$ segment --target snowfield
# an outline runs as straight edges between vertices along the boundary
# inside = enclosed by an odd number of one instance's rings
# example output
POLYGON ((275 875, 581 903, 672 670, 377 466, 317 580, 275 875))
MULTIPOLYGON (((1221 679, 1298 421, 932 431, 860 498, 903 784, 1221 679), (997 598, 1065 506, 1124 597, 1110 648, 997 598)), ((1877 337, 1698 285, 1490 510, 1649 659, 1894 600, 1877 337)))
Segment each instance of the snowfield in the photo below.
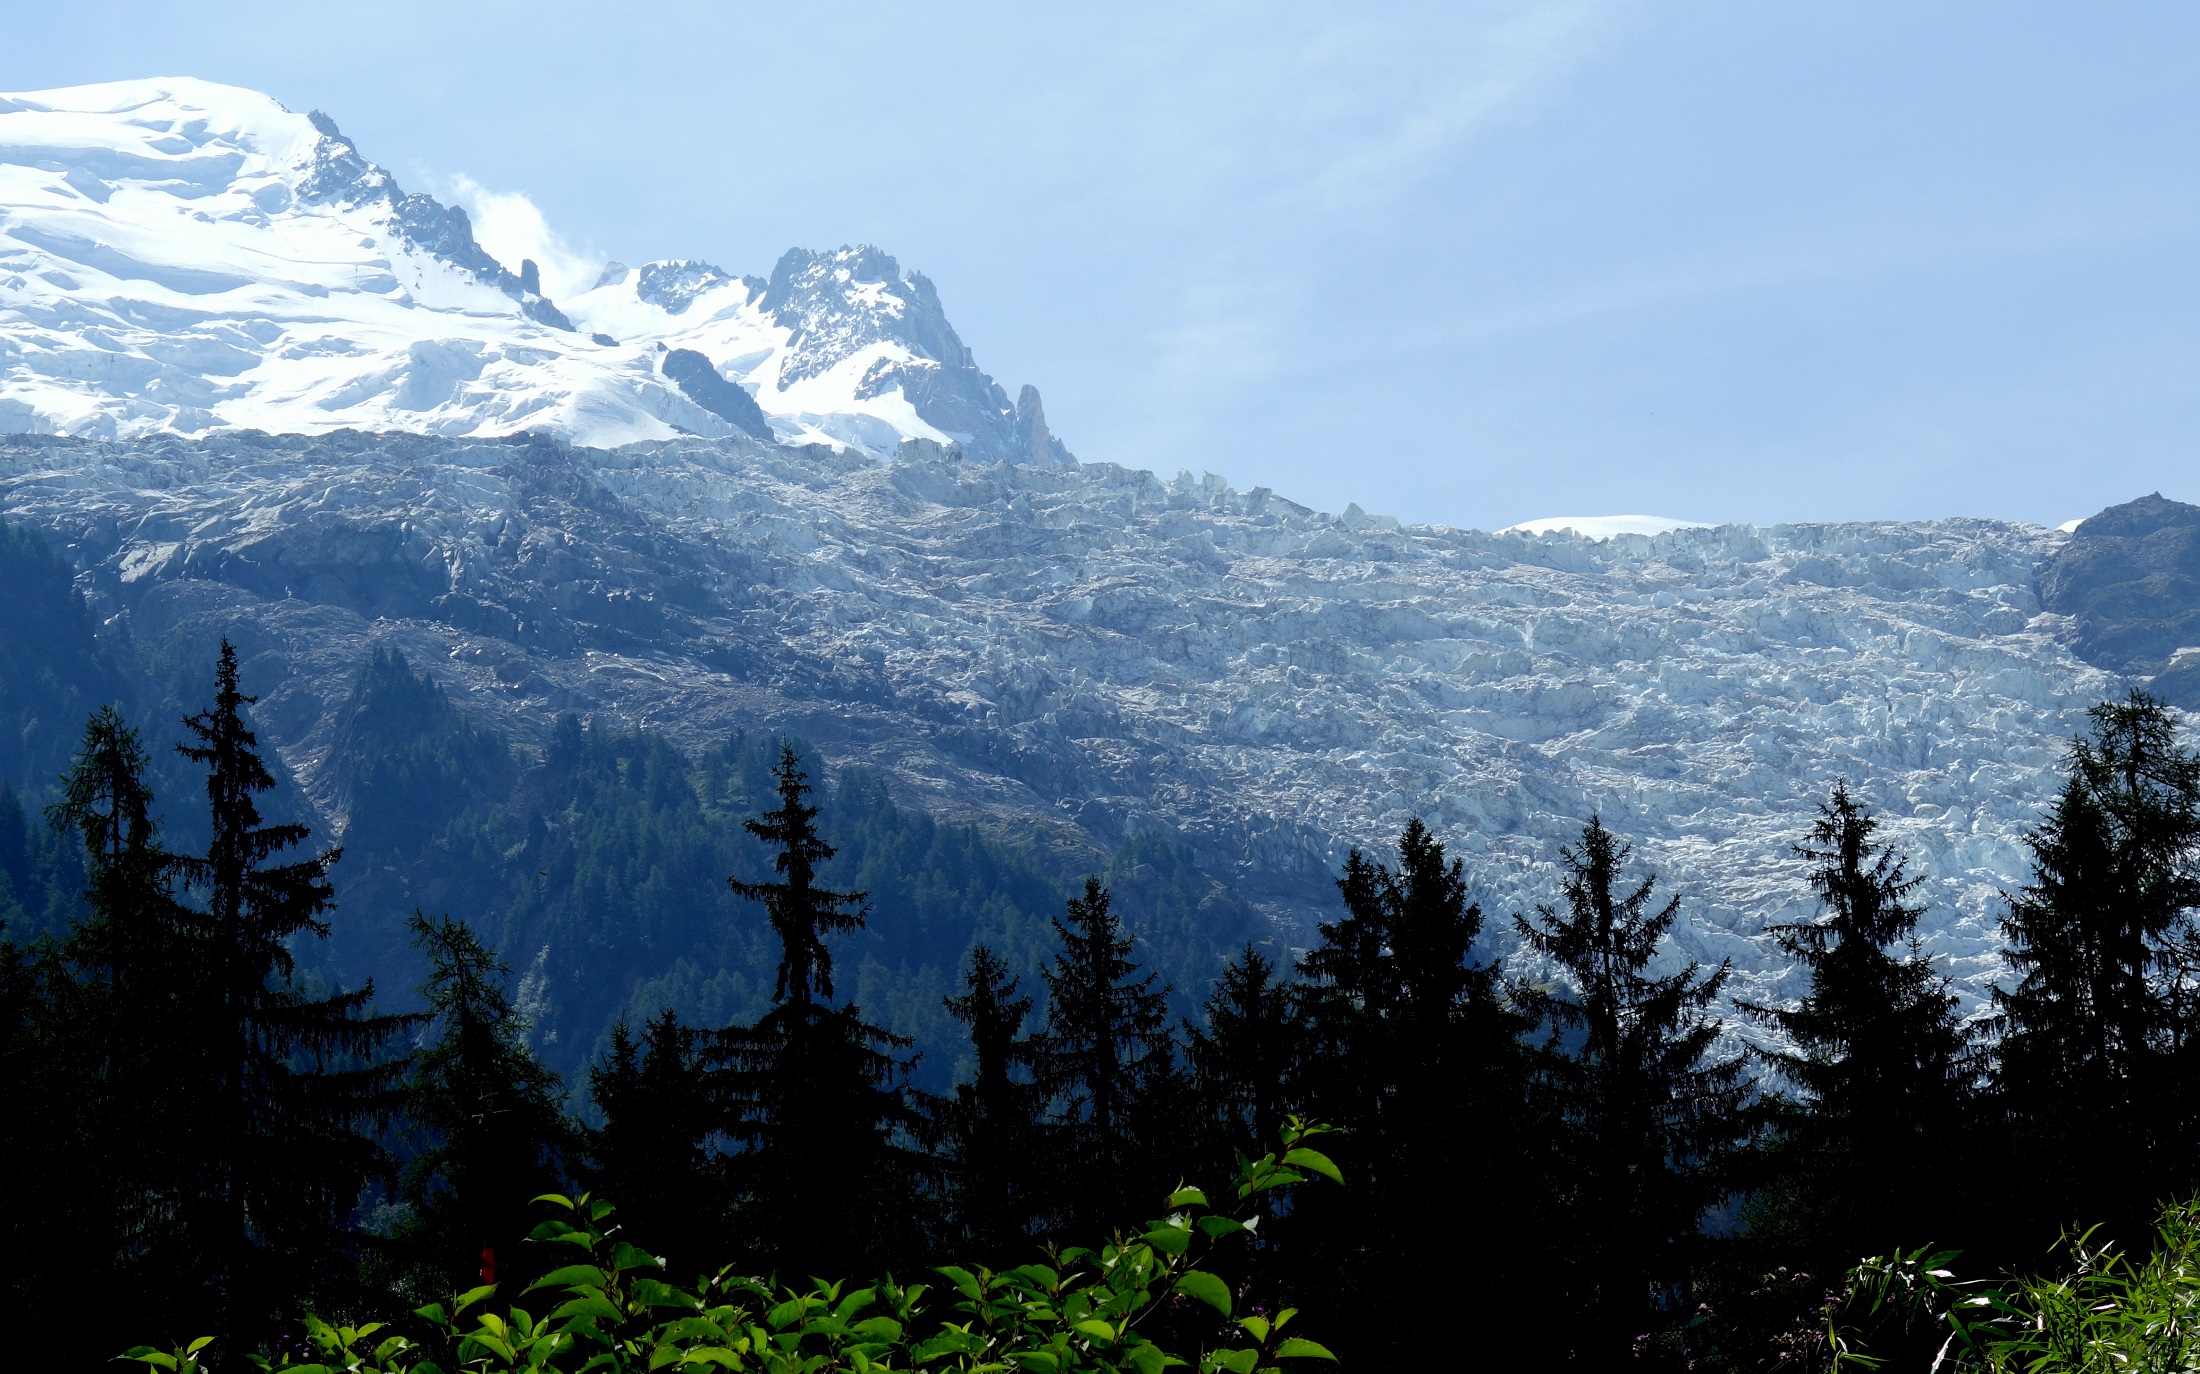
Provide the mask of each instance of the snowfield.
POLYGON ((1068 459, 1045 427, 1036 391, 1015 403, 978 368, 946 320, 931 284, 872 248, 787 253, 768 280, 686 260, 607 268, 594 288, 569 301, 547 302, 527 265, 498 263, 476 244, 464 213, 402 190, 320 114, 294 114, 260 93, 181 78, 0 95, 0 431, 120 437, 239 428, 310 434, 355 427, 478 437, 540 430, 598 446, 744 429, 664 374, 669 354, 692 350, 753 397, 774 438, 890 452, 907 437, 960 445, 973 454, 1068 459))

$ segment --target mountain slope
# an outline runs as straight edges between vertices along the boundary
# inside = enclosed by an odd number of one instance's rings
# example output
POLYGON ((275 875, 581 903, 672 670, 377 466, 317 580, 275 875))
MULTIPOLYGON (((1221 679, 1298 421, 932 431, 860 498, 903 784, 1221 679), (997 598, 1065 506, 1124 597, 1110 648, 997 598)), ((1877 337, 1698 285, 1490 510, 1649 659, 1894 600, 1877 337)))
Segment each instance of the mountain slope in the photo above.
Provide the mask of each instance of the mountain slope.
POLYGON ((121 436, 237 428, 316 434, 342 428, 399 429, 456 436, 542 431, 597 446, 694 434, 827 442, 887 455, 906 437, 960 445, 974 457, 1070 460, 1046 430, 1035 390, 1015 403, 979 368, 947 320, 931 283, 873 248, 788 252, 767 281, 683 259, 607 269, 597 287, 568 302, 545 300, 533 263, 500 264, 477 243, 464 211, 403 190, 320 113, 297 115, 260 93, 183 78, 0 95, 0 431, 121 436))
POLYGON ((221 632, 244 639, 268 735, 334 826, 344 815, 327 763, 350 682, 375 649, 396 646, 487 725, 541 743, 562 711, 665 731, 698 750, 739 729, 789 729, 811 740, 834 767, 869 766, 905 804, 1020 836, 1059 834, 1107 849, 1148 831, 1180 836, 1296 941, 1333 908, 1331 877, 1349 845, 1383 846, 1417 813, 1466 856, 1489 907, 1514 910, 1549 893, 1555 848, 1597 809, 1686 900, 1672 952, 1736 960, 1741 998, 1782 996, 1792 973, 1763 930, 1810 910, 1793 844, 1836 777, 1846 777, 1932 879, 1925 941, 1974 996, 1997 974, 1998 893, 2023 875, 2022 830, 2037 817, 2083 709, 2124 684, 2075 656, 2034 590, 2035 571, 2069 536, 1990 520, 1673 530, 1655 537, 1488 534, 1313 512, 1268 493, 1111 467, 980 466, 913 445, 899 463, 731 437, 591 451, 548 440, 342 434, 103 443, 22 437, 0 445, 0 508, 65 548, 101 609, 146 643, 206 646, 221 632))

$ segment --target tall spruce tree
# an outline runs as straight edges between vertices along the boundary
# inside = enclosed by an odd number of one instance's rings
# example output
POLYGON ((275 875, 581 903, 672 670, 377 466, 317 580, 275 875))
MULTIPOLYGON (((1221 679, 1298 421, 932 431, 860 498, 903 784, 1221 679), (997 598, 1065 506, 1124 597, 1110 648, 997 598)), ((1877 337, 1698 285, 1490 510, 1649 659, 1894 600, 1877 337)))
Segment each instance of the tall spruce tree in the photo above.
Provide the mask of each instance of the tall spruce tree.
POLYGON ((2025 1160, 2024 1204, 2038 1244, 2078 1216, 2107 1223, 2116 1237, 2133 1237, 2150 1222, 2156 1204, 2180 1194, 2197 1181, 2191 1132, 2195 1096, 2181 1067, 2195 1024, 2178 992, 2180 967, 2193 944, 2191 909, 2200 902, 2200 759, 2176 742, 2176 721, 2164 703, 2135 690, 2126 701, 2095 706, 2089 733, 2073 743, 2065 785, 2047 817, 2028 837, 2034 874, 2010 901, 2003 927, 2016 985, 1996 992, 2000 1029, 1996 1089, 2011 1132, 2011 1158, 2025 1160))
POLYGON ((774 1001, 802 1004, 833 997, 831 952, 823 937, 862 928, 866 913, 866 892, 836 892, 816 885, 816 867, 837 852, 819 836, 816 826, 817 809, 804 803, 809 787, 792 744, 783 743, 773 772, 780 804, 775 810, 745 820, 744 829, 776 850, 772 863, 780 878, 778 882, 752 883, 729 877, 728 884, 739 895, 764 905, 782 952, 776 975, 774 1001))
POLYGON ((706 1145, 721 1123, 722 1111, 708 1066, 705 1039, 668 1009, 646 1022, 639 1042, 623 1020, 614 1027, 605 1059, 589 1069, 589 1091, 603 1121, 588 1134, 586 1181, 595 1192, 616 1202, 623 1224, 658 1248, 677 1278, 704 1272, 726 1260, 730 1207, 725 1161, 706 1145))
MULTIPOLYGON (((1350 1195, 1308 1196, 1285 1230, 1300 1247, 1298 1284, 1332 1289, 1340 1308, 1377 1300, 1394 1266, 1433 1265, 1453 1273, 1476 1322, 1520 1321, 1538 1296, 1523 1260, 1538 1235, 1532 1210, 1534 1169, 1525 1118, 1525 1055, 1519 1039, 1531 1024, 1507 999, 1498 962, 1474 954, 1484 915, 1469 898, 1462 865, 1417 817, 1400 834, 1396 869, 1354 850, 1338 883, 1345 916, 1320 927, 1321 943, 1301 959, 1308 1047, 1296 1085, 1306 1111, 1349 1128, 1336 1153, 1355 1178, 1350 1195), (1510 1244, 1458 1246, 1461 1234, 1507 1235, 1510 1244)), ((1410 1358, 1410 1332, 1377 1330, 1378 1345, 1352 1354, 1378 1364, 1410 1358)))
POLYGON ((1300 1023, 1297 987, 1278 977, 1277 965, 1250 942, 1224 968, 1204 1007, 1203 1023, 1185 1023, 1185 1054, 1203 1124, 1213 1137, 1206 1149, 1208 1167, 1217 1176, 1225 1176, 1236 1150, 1256 1155, 1273 1146, 1287 1112, 1292 1109, 1291 1086, 1297 1072, 1300 1023))
POLYGON ((563 1115, 563 1087, 526 1044, 523 1020, 503 989, 510 970, 470 927, 447 916, 431 921, 417 911, 409 927, 430 968, 422 991, 436 1038, 416 1055, 405 1090, 406 1116, 426 1137, 401 1178, 415 1220, 399 1238, 418 1285, 430 1295, 471 1287, 477 1281, 512 1284, 532 1277, 530 1258, 521 1245, 535 1223, 531 1199, 561 1187, 569 1128, 563 1115))
POLYGON ((206 854, 177 859, 177 870, 201 903, 183 1017, 190 1061, 182 1089, 189 1103, 196 1182, 187 1208, 219 1301, 213 1313, 223 1333, 242 1343, 256 1339, 312 1278, 338 1273, 337 1258, 351 1242, 347 1224, 365 1182, 385 1165, 373 1129, 394 1110, 401 1063, 380 1061, 381 1051, 411 1018, 371 1014, 372 986, 323 994, 296 979, 293 940, 325 934, 334 892, 327 878, 336 850, 280 863, 277 858, 311 838, 307 826, 265 823, 254 799, 274 786, 243 712, 255 700, 240 693, 235 651, 224 639, 217 665, 215 703, 183 722, 193 739, 178 750, 206 769, 211 835, 206 854))
POLYGON ((10 938, 14 930, 0 926, 0 1169, 11 1182, 11 1204, 0 1212, 0 1242, 27 1259, 0 1272, 0 1297, 23 1314, 7 1345, 9 1360, 26 1369, 65 1369, 84 1358, 78 1332, 111 1329, 132 1339, 153 1333, 155 1323, 185 1310, 177 1300, 190 1294, 187 1275, 141 1288, 122 1288, 137 1275, 123 1240, 132 1218, 123 1186, 130 1140, 101 1133, 117 1116, 97 1066, 96 1043, 80 1037, 93 1001, 81 996, 50 938, 27 947, 10 938), (124 1315, 110 1311, 104 1295, 130 1290, 133 1310, 124 1315))
POLYGON ((816 868, 836 853, 818 834, 806 776, 791 745, 783 745, 774 773, 779 807, 748 822, 749 831, 776 848, 777 883, 728 882, 735 892, 764 904, 783 947, 775 991, 777 1005, 752 1027, 730 1027, 717 1038, 716 1057, 729 1110, 724 1129, 742 1148, 733 1162, 747 1238, 756 1255, 802 1275, 883 1267, 913 1258, 922 1248, 926 1221, 915 1206, 926 1163, 911 1143, 924 1125, 903 1082, 911 1062, 900 1055, 910 1042, 865 1021, 854 1004, 832 1007, 831 958, 823 936, 863 925, 865 893, 828 890, 816 882, 816 868))
POLYGON ((198 1179, 189 1144, 196 1130, 191 1028, 185 1016, 193 974, 204 966, 204 940, 174 892, 178 862, 160 844, 147 775, 149 760, 137 734, 112 707, 94 710, 49 819, 55 830, 74 832, 82 847, 86 875, 82 914, 60 946, 58 962, 43 981, 42 1012, 55 1026, 46 1039, 46 1070, 67 1076, 67 1112, 53 1114, 54 1144, 68 1153, 56 1166, 72 1180, 61 1187, 74 1214, 73 1240, 97 1251, 87 1267, 132 1287, 154 1322, 170 1319, 198 1295, 194 1263, 201 1257, 187 1224, 198 1179))
POLYGON ((1726 963, 1708 971, 1694 960, 1667 976, 1652 975, 1648 967, 1680 910, 1678 897, 1653 907, 1655 874, 1623 892, 1620 879, 1631 852, 1592 816, 1576 845, 1562 847, 1565 906, 1537 905, 1535 918, 1514 918, 1526 944, 1562 971, 1576 993, 1569 999, 1546 989, 1523 989, 1523 999, 1550 1029, 1539 1082, 1557 1130, 1565 1283, 1571 1305, 1589 1316, 1555 1332, 1578 1362, 1597 1368, 1625 1357, 1633 1338, 1653 1329, 1691 1267, 1705 1212, 1725 1192, 1732 1153, 1746 1132, 1743 1061, 1711 1057, 1721 1026, 1711 1010, 1729 975, 1726 963))
POLYGON ((1779 1232, 1810 1255, 1818 1272, 1834 1272, 1864 1256, 1951 1235, 1964 1185, 1965 1130, 1975 1074, 1949 982, 1918 949, 1916 926, 1923 909, 1909 900, 1923 880, 1909 874, 1904 857, 1877 839, 1878 822, 1839 782, 1796 854, 1810 864, 1809 882, 1822 907, 1816 920, 1771 929, 1780 946, 1809 973, 1810 988, 1795 1008, 1749 1008, 1783 1032, 1792 1049, 1767 1054, 1771 1066, 1796 1092, 1768 1103, 1777 1135, 1778 1177, 1754 1219, 1753 1230, 1779 1232))
POLYGON ((947 1011, 969 1030, 975 1057, 973 1076, 940 1105, 937 1122, 945 1157, 948 1207, 957 1252, 997 1268, 1006 1268, 1029 1247, 1043 1202, 1035 1194, 1033 1163, 1041 1145, 1041 1103, 1036 1086, 1016 1072, 1029 1067, 1029 1046, 1021 1031, 1033 1004, 988 945, 978 944, 970 953, 963 994, 943 998, 947 1011))
POLYGON ((1111 908, 1110 892, 1095 878, 1088 878, 1082 895, 1068 899, 1064 915, 1053 922, 1062 947, 1041 974, 1049 995, 1045 1026, 1030 1045, 1036 1084, 1056 1114, 1055 1157, 1061 1224, 1077 1235, 1098 1235, 1169 1186, 1169 1175, 1181 1162, 1175 1121, 1163 1122, 1177 1095, 1174 1047, 1166 1011, 1166 990, 1132 958, 1134 943, 1111 908))

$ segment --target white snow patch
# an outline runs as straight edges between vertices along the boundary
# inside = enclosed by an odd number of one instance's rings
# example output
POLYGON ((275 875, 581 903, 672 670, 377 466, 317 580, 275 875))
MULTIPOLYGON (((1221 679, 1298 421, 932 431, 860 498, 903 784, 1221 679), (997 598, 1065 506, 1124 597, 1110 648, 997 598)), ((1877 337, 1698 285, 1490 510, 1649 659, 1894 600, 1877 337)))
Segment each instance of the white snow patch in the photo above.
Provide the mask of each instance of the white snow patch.
POLYGON ((2085 522, 2085 518, 2081 517, 2063 522, 2056 527, 2061 533, 2073 533, 2085 522))
POLYGON ((1653 536, 1679 529, 1710 528, 1706 523, 1662 516, 1638 514, 1599 516, 1570 516, 1548 517, 1518 523, 1496 532, 1541 535, 1560 532, 1570 532, 1586 539, 1605 540, 1623 534, 1653 536))

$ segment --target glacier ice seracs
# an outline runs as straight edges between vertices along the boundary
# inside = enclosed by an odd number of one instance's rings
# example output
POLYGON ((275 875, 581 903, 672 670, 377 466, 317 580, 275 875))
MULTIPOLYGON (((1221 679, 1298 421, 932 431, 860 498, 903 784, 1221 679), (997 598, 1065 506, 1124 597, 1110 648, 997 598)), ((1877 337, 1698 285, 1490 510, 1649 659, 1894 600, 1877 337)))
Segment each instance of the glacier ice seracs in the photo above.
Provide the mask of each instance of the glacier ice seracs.
POLYGON ((2035 571, 2071 538, 2036 526, 1977 520, 1678 529, 1657 535, 1493 534, 1314 512, 1266 491, 1112 465, 977 464, 914 441, 895 464, 821 447, 687 439, 602 451, 548 442, 349 434, 313 439, 241 435, 109 443, 0 438, 0 508, 65 548, 101 607, 151 643, 250 629, 267 736, 312 793, 353 675, 375 646, 394 645, 512 735, 537 738, 567 709, 664 730, 698 746, 736 728, 793 729, 835 764, 877 768, 899 796, 1021 835, 1063 826, 1107 845, 1147 826, 1178 834, 1298 941, 1334 910, 1333 877, 1348 845, 1383 847, 1417 814, 1465 856, 1503 944, 1506 912, 1555 895, 1554 853, 1595 809, 1684 900, 1668 957, 1733 958, 1737 996, 1759 1002, 1799 991, 1766 926, 1813 910, 1795 844, 1836 778, 1847 778, 1929 880, 1923 940, 1972 1002, 1998 974, 1999 894, 2025 874, 2024 832, 2052 797, 2069 735, 2126 681, 2075 656, 2068 620, 2041 607, 2035 571))

